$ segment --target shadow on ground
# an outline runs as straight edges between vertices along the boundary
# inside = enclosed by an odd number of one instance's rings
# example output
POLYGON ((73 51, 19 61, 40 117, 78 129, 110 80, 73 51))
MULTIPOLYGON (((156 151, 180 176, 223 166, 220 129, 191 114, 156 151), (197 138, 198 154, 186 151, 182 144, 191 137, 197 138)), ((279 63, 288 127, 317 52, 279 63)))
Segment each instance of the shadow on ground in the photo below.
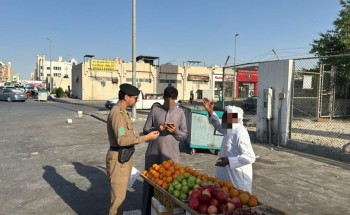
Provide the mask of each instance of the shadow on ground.
POLYGON ((57 172, 55 167, 51 166, 43 166, 44 172, 43 177, 51 186, 55 191, 62 199, 68 205, 74 210, 76 214, 108 214, 109 187, 105 172, 98 168, 90 166, 85 165, 77 162, 73 162, 74 167, 77 173, 81 176, 85 177, 89 181, 91 185, 87 190, 83 190, 76 186, 76 184, 71 182, 67 180, 61 175, 57 172))
MULTIPOLYGON (((104 214, 102 215, 108 214, 109 198, 110 188, 105 171, 93 166, 88 166, 78 162, 73 162, 74 168, 79 175, 86 178, 90 182, 90 186, 87 190, 83 190, 76 186, 76 184, 67 180, 57 172, 55 167, 51 166, 43 166, 44 172, 43 177, 51 186, 64 202, 72 208, 76 214, 93 215, 104 214)), ((124 211, 134 210, 140 210, 142 202, 140 198, 142 195, 142 190, 143 182, 137 179, 132 189, 128 190, 124 211)))

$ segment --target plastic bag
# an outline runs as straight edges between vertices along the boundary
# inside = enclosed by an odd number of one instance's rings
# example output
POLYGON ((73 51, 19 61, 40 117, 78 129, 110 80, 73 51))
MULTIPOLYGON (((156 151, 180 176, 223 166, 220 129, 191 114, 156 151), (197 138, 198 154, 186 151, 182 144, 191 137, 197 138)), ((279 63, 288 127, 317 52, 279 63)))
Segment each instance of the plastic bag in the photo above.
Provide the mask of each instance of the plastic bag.
POLYGON ((140 174, 140 172, 137 168, 133 167, 132 168, 131 175, 130 175, 128 184, 128 188, 132 188, 136 180, 140 174))

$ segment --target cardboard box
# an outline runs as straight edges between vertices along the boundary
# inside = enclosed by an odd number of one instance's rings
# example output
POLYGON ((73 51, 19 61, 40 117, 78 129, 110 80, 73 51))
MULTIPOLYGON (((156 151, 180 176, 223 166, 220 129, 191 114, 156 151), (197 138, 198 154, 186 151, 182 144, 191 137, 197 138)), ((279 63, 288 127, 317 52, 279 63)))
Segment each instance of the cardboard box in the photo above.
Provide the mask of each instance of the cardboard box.
POLYGON ((151 209, 151 215, 181 215, 185 214, 185 210, 184 209, 179 207, 173 208, 172 212, 166 209, 166 208, 157 198, 153 197, 152 196, 151 209))
POLYGON ((171 215, 170 212, 168 212, 164 206, 154 197, 152 197, 151 206, 151 215, 171 215))

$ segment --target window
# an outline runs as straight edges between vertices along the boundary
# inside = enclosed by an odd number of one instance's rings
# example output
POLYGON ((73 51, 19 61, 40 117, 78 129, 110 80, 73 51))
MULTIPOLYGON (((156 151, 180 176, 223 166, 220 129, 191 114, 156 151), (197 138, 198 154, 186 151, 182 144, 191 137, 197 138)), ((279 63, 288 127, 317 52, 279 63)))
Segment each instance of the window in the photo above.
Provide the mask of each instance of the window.
MULTIPOLYGON (((144 82, 142 83, 151 83, 151 79, 143 78, 145 79, 139 78, 138 79, 137 77, 136 82, 140 83, 144 82)), ((132 82, 132 78, 127 78, 126 81, 128 82, 132 82)))
POLYGON ((161 83, 176 84, 181 84, 182 81, 180 80, 172 80, 164 79, 160 79, 159 82, 161 83))

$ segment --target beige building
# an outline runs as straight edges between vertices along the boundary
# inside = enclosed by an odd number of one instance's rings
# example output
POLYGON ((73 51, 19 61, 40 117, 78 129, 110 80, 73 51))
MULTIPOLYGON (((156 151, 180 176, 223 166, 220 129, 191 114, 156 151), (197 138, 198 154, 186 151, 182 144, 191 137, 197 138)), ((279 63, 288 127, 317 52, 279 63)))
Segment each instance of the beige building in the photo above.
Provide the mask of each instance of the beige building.
POLYGON ((193 62, 189 61, 185 62, 183 66, 168 64, 161 65, 159 68, 158 77, 158 92, 162 93, 164 89, 170 84, 174 86, 178 89, 179 93, 178 100, 189 100, 191 92, 192 91, 194 95, 194 99, 202 99, 203 95, 203 91, 210 90, 212 89, 212 67, 198 66, 194 66, 193 62))
MULTIPOLYGON (((217 78, 218 74, 222 74, 222 67, 218 66, 194 66, 199 61, 186 61, 182 66, 169 64, 157 65, 153 64, 159 57, 142 56, 138 56, 136 66, 136 85, 144 94, 153 93, 162 93, 168 85, 172 85, 179 90, 178 100, 189 100, 191 92, 192 91, 195 99, 201 99, 209 93, 211 98, 218 99, 220 95, 220 83, 215 83, 221 80, 217 78)), ((84 59, 84 62, 72 67, 71 97, 78 98, 84 100, 106 100, 114 97, 118 97, 119 85, 123 83, 128 83, 132 84, 132 62, 124 62, 120 57, 113 60, 104 60, 94 59, 93 56, 89 56, 84 59)), ((227 89, 226 90, 232 90, 235 88, 227 89)))
POLYGON ((9 82, 13 81, 12 80, 12 69, 10 61, 8 64, 7 64, 0 61, 0 83, 9 82))
POLYGON ((37 55, 35 72, 34 73, 34 80, 39 81, 43 81, 41 82, 46 83, 47 88, 50 88, 50 83, 51 83, 53 87, 51 88, 57 88, 61 87, 64 91, 70 91, 71 87, 72 66, 77 64, 77 62, 74 58, 69 61, 64 61, 62 57, 60 55, 58 59, 59 60, 54 60, 50 61, 50 59, 46 59, 46 55, 37 55), (52 73, 52 78, 50 79, 51 75, 52 73))
POLYGON ((12 79, 13 82, 20 83, 22 81, 20 77, 20 74, 19 73, 15 74, 17 75, 13 74, 12 79))

